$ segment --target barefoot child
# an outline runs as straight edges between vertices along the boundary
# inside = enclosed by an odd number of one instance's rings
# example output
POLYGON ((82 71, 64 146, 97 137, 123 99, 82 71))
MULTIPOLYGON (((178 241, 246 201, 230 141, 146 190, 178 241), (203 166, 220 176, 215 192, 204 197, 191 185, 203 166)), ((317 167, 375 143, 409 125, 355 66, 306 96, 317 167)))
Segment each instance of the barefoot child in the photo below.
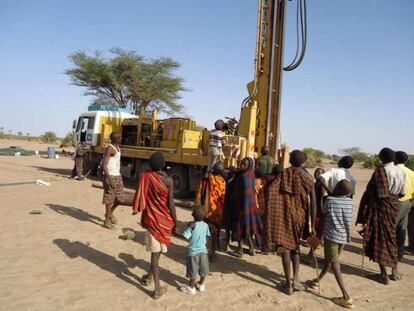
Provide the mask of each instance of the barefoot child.
POLYGON ((183 232, 183 236, 189 241, 188 250, 186 276, 190 278, 190 283, 180 288, 180 291, 186 294, 193 295, 196 293, 196 289, 202 292, 205 290, 205 278, 209 273, 208 252, 206 247, 207 237, 210 237, 210 231, 208 225, 203 221, 206 215, 204 206, 198 206, 194 208, 192 215, 195 221, 189 223, 187 229, 183 232), (200 278, 200 281, 196 283, 196 279, 199 274, 200 278))
MULTIPOLYGON (((333 298, 333 302, 345 308, 353 308, 352 300, 350 298, 345 288, 340 268, 339 258, 345 244, 350 243, 351 237, 350 233, 353 214, 352 200, 349 196, 353 190, 353 186, 351 182, 345 179, 343 179, 336 184, 333 195, 328 197, 322 211, 325 213, 326 217, 324 232, 325 265, 319 276, 319 281, 323 278, 328 271, 332 269, 343 296, 339 297, 333 298)), ((318 287, 319 285, 318 280, 315 278, 312 282, 312 287, 318 287)))

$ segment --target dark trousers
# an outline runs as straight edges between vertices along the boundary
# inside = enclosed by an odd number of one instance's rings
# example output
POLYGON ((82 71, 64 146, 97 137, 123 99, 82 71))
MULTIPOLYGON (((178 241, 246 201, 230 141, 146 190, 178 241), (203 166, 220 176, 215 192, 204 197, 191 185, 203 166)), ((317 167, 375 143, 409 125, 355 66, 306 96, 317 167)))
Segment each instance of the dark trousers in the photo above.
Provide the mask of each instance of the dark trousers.
POLYGON ((408 246, 410 250, 414 251, 414 200, 412 200, 411 203, 411 209, 408 218, 408 246))
POLYGON ((404 253, 404 247, 408 224, 408 216, 410 212, 411 207, 410 200, 406 200, 408 201, 400 202, 399 207, 399 216, 396 231, 397 240, 398 254, 398 258, 402 260, 404 253))

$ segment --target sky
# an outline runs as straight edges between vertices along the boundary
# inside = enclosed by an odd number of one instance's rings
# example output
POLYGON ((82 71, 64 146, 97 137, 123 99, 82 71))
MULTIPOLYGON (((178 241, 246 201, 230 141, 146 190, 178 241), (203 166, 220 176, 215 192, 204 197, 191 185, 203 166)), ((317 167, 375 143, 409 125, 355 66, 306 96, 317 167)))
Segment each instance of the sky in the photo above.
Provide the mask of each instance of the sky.
MULTIPOLYGON (((257 8, 257 0, 167 0, 149 1, 139 0, 39 1, 0 0, 0 126, 7 130, 38 135, 50 129, 62 137, 70 131, 73 119, 86 110, 92 98, 83 96, 83 88, 71 85, 64 71, 72 66, 67 56, 78 50, 92 51, 99 50, 106 51, 114 47, 132 50, 148 58, 170 56, 182 64, 177 74, 185 79, 185 87, 191 91, 183 93, 181 102, 200 125, 211 127, 215 120, 227 116, 239 118, 241 101, 247 96, 246 84, 253 79, 257 8)), ((304 61, 296 71, 284 73, 283 80, 281 117, 282 141, 288 143, 291 149, 313 147, 329 153, 338 153, 338 149, 357 146, 373 154, 385 145, 414 154, 414 18, 414 1, 360 0, 335 1, 329 0, 308 0, 308 45, 304 61)), ((284 58, 286 64, 293 58, 296 49, 295 34, 295 14, 296 0, 288 2, 286 38, 284 58)))

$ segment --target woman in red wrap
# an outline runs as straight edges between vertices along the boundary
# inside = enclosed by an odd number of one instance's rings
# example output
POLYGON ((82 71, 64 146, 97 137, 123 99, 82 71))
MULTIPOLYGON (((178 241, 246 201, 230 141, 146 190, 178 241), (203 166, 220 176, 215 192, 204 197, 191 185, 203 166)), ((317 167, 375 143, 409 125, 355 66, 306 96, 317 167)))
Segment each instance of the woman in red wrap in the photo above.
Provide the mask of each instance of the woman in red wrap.
POLYGON ((133 201, 133 215, 142 212, 141 223, 142 227, 147 230, 145 238, 146 250, 151 252, 151 265, 148 274, 144 275, 142 279, 144 285, 148 286, 151 282, 151 276, 155 284, 154 300, 160 298, 166 291, 166 287, 161 287, 159 280, 159 260, 161 253, 166 253, 171 239, 172 232, 176 230, 176 214, 173 196, 173 180, 162 171, 165 166, 165 160, 162 154, 158 152, 150 156, 150 161, 151 171, 142 173, 138 185, 133 201))

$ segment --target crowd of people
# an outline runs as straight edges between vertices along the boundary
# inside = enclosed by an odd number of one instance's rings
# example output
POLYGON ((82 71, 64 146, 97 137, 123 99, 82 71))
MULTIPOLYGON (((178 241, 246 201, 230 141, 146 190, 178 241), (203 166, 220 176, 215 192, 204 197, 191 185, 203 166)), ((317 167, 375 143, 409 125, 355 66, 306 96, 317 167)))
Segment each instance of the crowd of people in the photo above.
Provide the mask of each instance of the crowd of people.
MULTIPOLYGON (((197 203, 192 212, 193 220, 179 233, 173 195, 173 180, 165 173, 165 160, 162 154, 157 152, 150 156, 150 170, 141 174, 132 203, 133 214, 141 213, 141 226, 146 229, 145 242, 147 251, 151 253, 151 264, 148 272, 142 278, 142 283, 147 286, 154 283, 155 289, 153 297, 158 300, 167 290, 160 285, 159 262, 161 254, 167 252, 173 234, 182 236, 189 242, 186 256, 188 284, 179 289, 190 296, 206 289, 205 280, 209 273, 209 263, 217 260, 217 251, 226 251, 237 257, 244 256, 243 241, 247 242, 250 255, 276 253, 280 255, 285 277, 284 291, 289 295, 306 289, 306 285, 316 289, 327 272, 332 270, 343 296, 334 298, 333 302, 346 308, 354 307, 341 274, 340 257, 345 245, 351 242, 352 220, 354 216, 353 201, 356 183, 349 170, 353 165, 353 158, 347 155, 339 160, 338 166, 325 171, 318 167, 312 177, 305 167, 306 156, 300 149, 290 152, 290 167, 282 169, 269 155, 266 146, 261 151, 262 156, 258 159, 247 157, 242 160, 238 168, 225 169, 223 164, 221 123, 216 123, 212 157, 198 189, 196 199, 197 203), (313 259, 316 247, 324 246, 324 266, 318 277, 304 284, 300 280, 300 247, 305 240, 310 247, 310 253, 302 258, 307 262, 313 259), (230 252, 229 244, 232 240, 238 244, 235 251, 230 252), (220 245, 220 232, 225 231, 224 245, 220 245)), ((363 225, 359 231, 362 237, 365 256, 379 265, 380 273, 372 277, 383 284, 402 279, 402 275, 398 270, 398 263, 404 255, 404 249, 407 226, 414 226, 412 206, 414 195, 414 172, 404 165, 409 158, 405 152, 384 148, 378 153, 382 163, 375 170, 360 201, 356 224, 363 225), (388 276, 387 267, 392 269, 388 276)), ((121 151, 119 147, 121 136, 113 132, 103 160, 104 180, 105 228, 112 228, 117 221, 114 215, 115 207, 124 201, 124 192, 119 170, 121 151)), ((409 247, 414 246, 414 235, 409 231, 409 247)))

